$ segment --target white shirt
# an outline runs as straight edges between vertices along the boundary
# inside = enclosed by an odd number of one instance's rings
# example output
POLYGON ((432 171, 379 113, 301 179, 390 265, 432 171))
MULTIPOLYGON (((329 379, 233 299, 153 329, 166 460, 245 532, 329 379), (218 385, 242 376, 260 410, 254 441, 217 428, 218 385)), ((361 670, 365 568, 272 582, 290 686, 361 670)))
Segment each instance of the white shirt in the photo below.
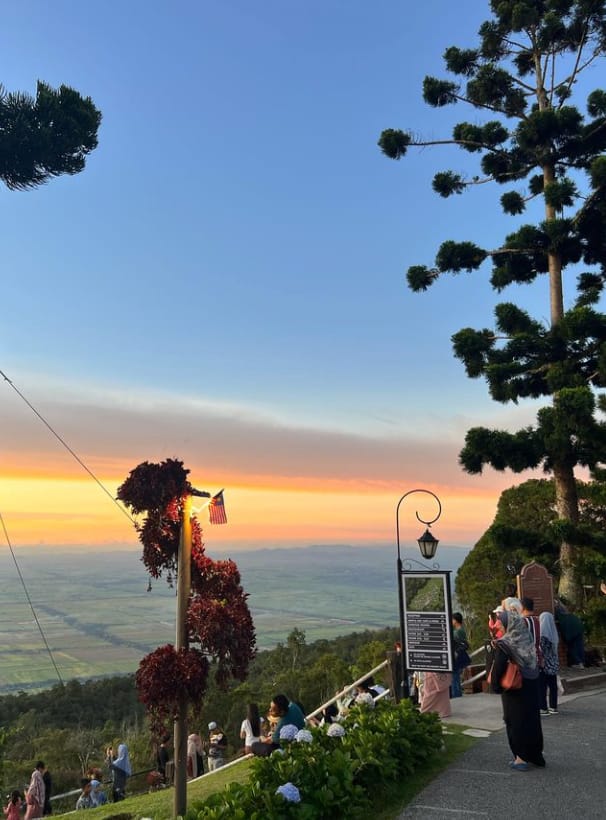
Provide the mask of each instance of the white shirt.
POLYGON ((257 736, 254 736, 250 722, 247 718, 242 723, 240 733, 245 733, 245 738, 244 742, 245 746, 251 746, 255 742, 259 741, 261 739, 257 736))

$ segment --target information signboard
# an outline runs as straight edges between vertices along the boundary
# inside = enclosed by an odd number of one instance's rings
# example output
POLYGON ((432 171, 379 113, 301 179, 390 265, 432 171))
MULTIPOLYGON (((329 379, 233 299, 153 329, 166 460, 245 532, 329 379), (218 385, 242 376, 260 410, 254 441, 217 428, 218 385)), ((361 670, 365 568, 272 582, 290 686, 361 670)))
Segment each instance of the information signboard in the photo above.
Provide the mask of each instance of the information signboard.
POLYGON ((447 672, 453 672, 453 655, 451 622, 450 571, 409 572, 405 571, 401 573, 403 611, 405 663, 408 670, 447 672))

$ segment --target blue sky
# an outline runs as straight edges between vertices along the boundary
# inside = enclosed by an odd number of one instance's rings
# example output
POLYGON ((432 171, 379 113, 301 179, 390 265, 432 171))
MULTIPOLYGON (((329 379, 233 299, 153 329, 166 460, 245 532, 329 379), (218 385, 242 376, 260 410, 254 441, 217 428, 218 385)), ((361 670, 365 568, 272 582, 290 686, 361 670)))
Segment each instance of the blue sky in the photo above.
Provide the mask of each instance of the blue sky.
MULTIPOLYGON (((474 157, 445 148, 415 152, 398 164, 384 158, 375 143, 385 127, 413 128, 425 137, 444 137, 457 120, 479 118, 461 107, 436 112, 421 101, 422 77, 442 73, 441 55, 448 44, 471 45, 488 5, 428 0, 414 14, 405 2, 234 0, 170 3, 110 0, 98 4, 60 1, 10 4, 3 11, 1 81, 8 90, 34 91, 36 80, 70 85, 92 98, 104 115, 98 145, 82 175, 57 179, 31 193, 2 192, 4 285, 0 367, 112 488, 140 460, 182 457, 210 487, 231 483, 241 489, 243 512, 257 504, 275 519, 292 515, 284 499, 260 502, 254 491, 312 492, 308 504, 300 504, 292 522, 302 540, 316 504, 312 488, 332 487, 336 521, 323 518, 327 540, 353 540, 351 527, 341 527, 365 492, 376 492, 384 522, 359 531, 361 541, 391 537, 393 509, 400 494, 422 482, 451 501, 451 518, 442 527, 454 543, 473 543, 491 521, 499 491, 520 479, 510 476, 467 477, 460 472, 455 459, 469 425, 516 426, 533 418, 528 409, 494 406, 482 383, 469 381, 451 353, 450 336, 463 326, 491 326, 491 306, 497 301, 483 273, 441 281, 426 295, 411 294, 403 278, 409 264, 431 263, 442 239, 472 239, 489 248, 514 227, 493 206, 501 192, 484 186, 460 199, 442 200, 431 191, 432 174, 445 168, 470 169, 474 157)), ((79 477, 77 470, 5 385, 0 411, 5 432, 0 450, 11 467, 0 485, 6 511, 24 512, 11 494, 10 474, 79 477)), ((539 318, 548 316, 547 284, 543 281, 520 294, 539 318)), ((64 512, 44 511, 59 543, 72 537, 61 530, 64 512)), ((260 540, 263 530, 243 513, 234 536, 242 540, 248 523, 260 540)), ((320 538, 320 524, 308 537, 320 538)))

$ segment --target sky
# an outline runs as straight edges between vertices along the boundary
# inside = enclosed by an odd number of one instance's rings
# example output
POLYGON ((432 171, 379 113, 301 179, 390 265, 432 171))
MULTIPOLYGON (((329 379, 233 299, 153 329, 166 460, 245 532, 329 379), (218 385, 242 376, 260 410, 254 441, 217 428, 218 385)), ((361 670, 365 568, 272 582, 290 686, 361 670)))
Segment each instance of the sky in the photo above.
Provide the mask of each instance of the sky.
MULTIPOLYGON (((483 121, 474 110, 428 108, 421 99, 423 76, 442 74, 442 54, 448 45, 472 46, 480 23, 488 17, 486 1, 469 0, 464 9, 446 0, 427 0, 413 14, 403 0, 198 0, 194 2, 29 0, 5 5, 0 33, 1 81, 7 90, 34 92, 38 78, 54 86, 64 83, 91 97, 103 115, 98 146, 80 175, 59 178, 32 192, 1 191, 3 273, 0 380, 0 511, 12 545, 136 546, 135 530, 110 497, 138 462, 178 458, 184 462, 194 486, 214 492, 224 487, 228 526, 203 527, 207 551, 264 546, 393 543, 397 501, 411 489, 428 489, 440 498, 443 513, 432 529, 444 544, 472 546, 492 522, 500 492, 527 477, 486 471, 482 476, 466 476, 457 461, 467 428, 478 425, 515 430, 532 422, 536 407, 495 405, 481 381, 470 381, 452 353, 450 336, 462 327, 492 327, 492 306, 503 299, 488 286, 489 269, 441 280, 426 294, 414 294, 406 288, 405 271, 411 264, 431 264, 443 239, 468 239, 495 247, 516 224, 494 207, 502 191, 483 186, 463 196, 443 201, 431 191, 432 175, 442 169, 474 170, 474 157, 445 147, 413 152, 398 164, 383 157, 376 144, 384 127, 411 128, 428 139, 448 136, 456 120, 483 121), (28 406, 17 389, 108 489, 105 494, 28 406)), ((438 512, 431 495, 415 494, 399 509, 402 540, 414 542, 421 530, 415 514, 428 521, 438 512)), ((543 280, 519 293, 507 294, 548 322, 548 284, 543 280)))

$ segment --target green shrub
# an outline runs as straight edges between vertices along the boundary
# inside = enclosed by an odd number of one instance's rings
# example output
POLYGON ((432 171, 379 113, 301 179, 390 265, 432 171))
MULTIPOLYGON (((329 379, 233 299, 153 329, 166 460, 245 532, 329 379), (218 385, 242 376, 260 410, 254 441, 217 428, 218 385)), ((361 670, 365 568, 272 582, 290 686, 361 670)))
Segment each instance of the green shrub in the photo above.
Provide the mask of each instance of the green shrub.
POLYGON ((312 729, 313 743, 296 742, 284 743, 283 749, 266 758, 258 758, 252 762, 250 778, 248 784, 233 784, 202 802, 192 801, 185 820, 287 820, 292 817, 301 820, 335 820, 345 817, 354 819, 367 816, 377 789, 389 789, 427 761, 442 747, 442 734, 439 719, 435 714, 421 714, 407 701, 396 706, 384 701, 376 704, 376 708, 354 707, 343 724, 346 734, 342 737, 330 737, 325 729, 312 729), (300 795, 300 802, 290 802, 277 792, 278 788, 289 783, 295 785, 300 795))

